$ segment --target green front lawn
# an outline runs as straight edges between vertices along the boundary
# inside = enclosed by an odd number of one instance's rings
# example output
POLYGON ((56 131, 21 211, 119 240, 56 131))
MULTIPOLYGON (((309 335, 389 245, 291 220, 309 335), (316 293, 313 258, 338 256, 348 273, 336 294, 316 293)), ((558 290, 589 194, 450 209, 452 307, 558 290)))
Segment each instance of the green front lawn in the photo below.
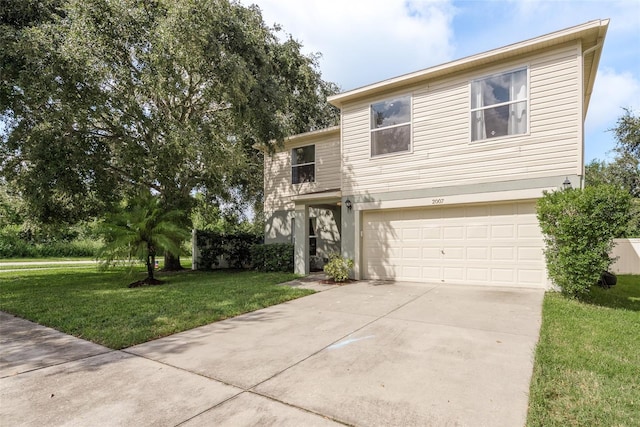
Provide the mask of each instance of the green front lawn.
POLYGON ((569 300, 556 293, 546 293, 543 306, 543 318, 540 339, 537 349, 529 402, 528 426, 640 426, 640 276, 619 276, 617 286, 608 290, 593 288, 586 302, 569 300))
POLYGON ((296 278, 292 273, 260 273, 251 271, 229 272, 185 272, 169 274, 158 273, 157 278, 167 281, 164 285, 129 289, 127 284, 145 276, 140 274, 132 277, 120 270, 99 272, 93 267, 78 269, 74 268, 62 269, 9 272, 0 272, 0 310, 25 318, 75 336, 101 344, 114 349, 123 348, 310 294, 312 291, 276 285, 296 278))

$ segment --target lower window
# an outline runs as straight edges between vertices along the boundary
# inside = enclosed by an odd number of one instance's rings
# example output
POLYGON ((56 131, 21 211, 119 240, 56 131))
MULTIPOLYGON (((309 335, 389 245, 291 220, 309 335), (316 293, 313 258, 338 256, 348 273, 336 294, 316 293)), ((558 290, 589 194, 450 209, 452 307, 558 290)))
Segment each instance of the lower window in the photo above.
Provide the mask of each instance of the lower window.
POLYGON ((372 139, 371 152, 372 156, 376 156, 386 154, 398 152, 405 152, 410 150, 410 124, 384 129, 372 132, 372 139))

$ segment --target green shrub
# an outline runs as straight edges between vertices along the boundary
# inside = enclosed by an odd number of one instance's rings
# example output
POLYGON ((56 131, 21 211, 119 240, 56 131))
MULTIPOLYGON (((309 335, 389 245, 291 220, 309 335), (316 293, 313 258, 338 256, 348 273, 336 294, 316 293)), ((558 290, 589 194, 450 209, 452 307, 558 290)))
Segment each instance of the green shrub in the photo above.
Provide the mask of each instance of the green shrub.
POLYGON ((280 243, 278 244, 264 244, 251 246, 251 254, 252 264, 255 269, 262 272, 294 272, 294 247, 292 244, 280 243))
POLYGON ((564 294, 571 297, 579 297, 587 293, 592 285, 596 284, 601 272, 608 270, 613 261, 608 255, 613 245, 613 239, 623 235, 629 222, 631 196, 625 191, 615 187, 602 185, 580 189, 572 189, 544 193, 537 205, 537 214, 546 244, 545 255, 549 276, 555 285, 559 286, 564 294))
POLYGON ((35 252, 35 245, 29 243, 22 238, 21 233, 20 226, 14 225, 11 225, 0 228, 0 257, 4 258, 17 257, 34 257, 33 253, 35 252))
POLYGON ((45 236, 41 238, 37 238, 29 231, 24 231, 20 226, 12 225, 0 228, 0 257, 5 258, 32 258, 55 257, 95 257, 101 245, 101 241, 98 239, 76 237, 70 240, 64 237, 57 237, 45 236))
POLYGON ((350 269, 354 267, 354 261, 350 259, 343 258, 340 254, 334 253, 329 255, 329 262, 323 267, 324 273, 336 282, 342 282, 346 281, 349 277, 349 273, 350 269))
POLYGON ((262 236, 255 233, 241 232, 232 232, 228 233, 215 231, 202 231, 198 230, 196 233, 196 243, 200 252, 200 256, 198 262, 199 269, 213 269, 219 265, 219 261, 221 256, 227 260, 230 268, 243 268, 251 264, 252 255, 251 250, 252 246, 262 242, 262 236))

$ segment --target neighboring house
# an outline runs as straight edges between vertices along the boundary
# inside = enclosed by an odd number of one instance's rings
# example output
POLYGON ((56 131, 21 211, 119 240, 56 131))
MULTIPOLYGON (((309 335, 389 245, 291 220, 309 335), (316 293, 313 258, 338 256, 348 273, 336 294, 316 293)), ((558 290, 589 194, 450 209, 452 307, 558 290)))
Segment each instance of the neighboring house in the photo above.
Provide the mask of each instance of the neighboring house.
POLYGON ((583 127, 609 20, 599 20, 335 95, 328 100, 342 110, 340 127, 293 136, 274 155, 265 155, 265 242, 295 242, 296 272, 304 274, 321 265, 333 250, 355 260, 354 278, 489 285, 548 287, 543 252, 543 242, 534 206, 544 190, 554 190, 567 185, 582 187, 584 157, 583 127))

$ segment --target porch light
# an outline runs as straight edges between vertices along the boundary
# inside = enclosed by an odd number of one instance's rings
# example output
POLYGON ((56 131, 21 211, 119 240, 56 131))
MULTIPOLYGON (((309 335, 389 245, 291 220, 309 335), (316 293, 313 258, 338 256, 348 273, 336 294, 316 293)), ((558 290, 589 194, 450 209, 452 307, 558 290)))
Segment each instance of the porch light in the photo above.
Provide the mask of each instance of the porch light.
POLYGON ((567 176, 562 184, 563 188, 563 189, 567 190, 572 188, 572 185, 570 180, 569 180, 567 176))
POLYGON ((352 209, 352 203, 348 198, 345 202, 345 206, 347 207, 348 211, 351 211, 352 209))

